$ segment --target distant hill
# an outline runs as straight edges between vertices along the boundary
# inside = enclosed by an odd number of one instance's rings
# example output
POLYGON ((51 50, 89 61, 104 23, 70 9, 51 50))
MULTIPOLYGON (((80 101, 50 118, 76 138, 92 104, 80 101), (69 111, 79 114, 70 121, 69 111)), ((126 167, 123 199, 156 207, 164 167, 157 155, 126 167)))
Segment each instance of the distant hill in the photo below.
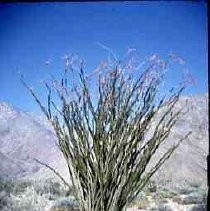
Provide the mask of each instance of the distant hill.
MULTIPOLYGON (((36 158, 51 165, 57 169, 66 177, 68 177, 65 163, 58 149, 55 144, 56 138, 52 130, 48 125, 47 121, 38 116, 23 112, 14 108, 6 103, 2 102, 0 105, 0 176, 15 177, 21 177, 25 176, 30 177, 50 177, 53 175, 46 169, 42 167, 32 159, 36 158)), ((208 96, 206 94, 189 97, 182 97, 178 105, 178 107, 184 106, 189 109, 189 113, 179 120, 167 142, 159 151, 154 160, 171 144, 176 140, 183 136, 187 131, 191 130, 193 133, 190 139, 183 142, 179 149, 174 154, 170 160, 169 159, 156 175, 157 180, 170 178, 181 180, 199 180, 205 183, 206 179, 206 157, 208 150, 208 131, 207 127, 208 123, 208 111, 207 102, 208 96), (187 107, 185 104, 186 100, 188 100, 187 107)))
POLYGON ((7 156, 2 160, 0 160, 0 166, 7 166, 3 163, 8 162, 7 168, 1 168, 0 175, 17 176, 23 176, 29 173, 36 172, 41 167, 32 159, 36 158, 48 163, 55 159, 56 153, 58 150, 55 144, 55 138, 52 132, 49 128, 45 127, 37 120, 32 116, 28 114, 13 108, 13 107, 5 103, 0 103, 0 152, 2 156, 7 156), (8 167, 13 166, 12 170, 8 167), (14 165, 8 165, 11 164, 13 163, 14 165), (17 175, 14 173, 17 172, 17 175))
POLYGON ((155 156, 159 156, 164 150, 170 146, 177 140, 184 136, 188 131, 192 131, 192 135, 188 139, 183 141, 179 147, 174 153, 171 157, 162 167, 158 172, 156 176, 156 180, 168 179, 177 181, 184 182, 184 180, 202 182, 200 183, 206 184, 207 180, 206 157, 208 153, 209 142, 208 139, 208 95, 206 94, 204 95, 200 95, 189 97, 182 97, 178 103, 177 108, 185 107, 185 110, 190 110, 187 114, 181 117, 173 129, 171 134, 166 141, 166 143, 159 149, 159 153, 155 156))
POLYGON ((13 177, 21 174, 24 170, 19 163, 17 163, 13 160, 2 153, 0 153, 0 176, 3 177, 8 177, 9 174, 13 177))

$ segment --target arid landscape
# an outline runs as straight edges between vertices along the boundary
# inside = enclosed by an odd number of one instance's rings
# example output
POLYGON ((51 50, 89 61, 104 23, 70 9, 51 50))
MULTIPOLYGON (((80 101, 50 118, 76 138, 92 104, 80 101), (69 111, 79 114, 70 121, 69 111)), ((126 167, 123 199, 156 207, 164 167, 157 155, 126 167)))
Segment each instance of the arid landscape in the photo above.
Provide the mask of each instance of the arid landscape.
MULTIPOLYGON (((56 145, 56 139, 52 129, 44 118, 31 113, 27 113, 13 107, 5 102, 0 102, 0 109, 0 190, 0 210, 8 211, 12 210, 17 211, 60 210, 72 210, 72 206, 75 208, 73 199, 66 197, 67 190, 62 183, 50 170, 36 162, 35 158, 53 167, 64 177, 68 180, 68 172, 63 158, 56 145)), ((207 102, 208 98, 207 94, 188 97, 182 97, 178 106, 183 106, 187 101, 187 107, 189 111, 177 124, 166 144, 162 146, 156 156, 163 151, 186 131, 190 130, 193 132, 191 137, 183 142, 173 155, 154 176, 151 182, 137 198, 128 210, 155 210, 194 211, 205 210, 206 193, 207 189, 206 166, 206 157, 208 150, 208 111, 207 102)))
POLYGON ((0 3, 0 123, 0 211, 203 211, 207 210, 207 194, 209 187, 207 181, 207 156, 209 152, 209 129, 208 50, 208 36, 207 0, 202 1, 128 1, 50 2, 28 2, 0 3))

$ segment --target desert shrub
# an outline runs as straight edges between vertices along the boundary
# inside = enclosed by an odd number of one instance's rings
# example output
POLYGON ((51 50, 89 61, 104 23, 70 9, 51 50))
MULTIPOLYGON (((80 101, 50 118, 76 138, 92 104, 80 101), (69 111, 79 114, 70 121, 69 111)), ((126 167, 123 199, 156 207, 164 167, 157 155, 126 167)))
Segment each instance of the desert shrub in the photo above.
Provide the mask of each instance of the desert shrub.
POLYGON ((60 183, 50 180, 28 180, 24 179, 24 180, 5 179, 1 179, 0 182, 0 210, 5 211, 11 211, 16 210, 14 211, 22 210, 33 211, 38 210, 36 211, 44 210, 44 208, 49 201, 50 200, 55 200, 65 195, 66 194, 64 194, 66 190, 60 183))
POLYGON ((48 165, 36 160, 41 164, 51 169, 68 187, 71 182, 73 186, 73 193, 78 202, 81 211, 120 211, 125 209, 135 198, 142 190, 156 171, 161 167, 183 140, 189 136, 190 132, 188 131, 170 148, 157 161, 154 165, 149 167, 150 162, 157 150, 167 139, 180 116, 184 112, 183 108, 179 109, 175 109, 181 95, 185 88, 185 84, 182 83, 178 88, 171 89, 169 93, 161 97, 158 94, 170 60, 170 56, 165 60, 160 59, 156 54, 146 62, 145 69, 141 74, 134 72, 137 68, 133 62, 133 58, 123 61, 114 60, 106 62, 99 66, 97 75, 90 80, 84 71, 84 61, 78 62, 78 67, 73 66, 74 61, 72 61, 73 56, 66 56, 66 65, 60 79, 55 79, 55 77, 49 82, 44 81, 47 91, 47 105, 45 106, 40 100, 36 93, 22 80, 23 83, 28 89, 53 127, 58 141, 58 145, 65 159, 68 166, 71 181, 65 181, 63 177, 56 171, 48 165), (154 118, 159 114, 161 115, 155 123, 154 118))
POLYGON ((207 209, 206 210, 206 205, 202 204, 197 204, 199 205, 196 205, 189 210, 192 211, 206 211, 207 209))
POLYGON ((65 190, 65 188, 58 182, 53 181, 50 179, 46 180, 33 181, 33 185, 34 189, 37 193, 37 194, 42 195, 47 195, 45 194, 52 196, 62 196, 64 194, 65 190))
POLYGON ((37 193, 34 188, 33 186, 28 186, 23 193, 16 195, 11 194, 10 199, 11 197, 11 210, 20 211, 37 211, 44 210, 45 206, 46 206, 48 201, 42 196, 38 194, 37 193))
POLYGON ((4 178, 0 177, 0 210, 5 211, 11 210, 10 207, 11 202, 10 197, 10 193, 13 192, 13 191, 15 184, 13 180, 8 178, 4 178))
POLYGON ((160 204, 158 208, 158 211, 173 211, 173 210, 169 205, 165 204, 160 204))
POLYGON ((14 181, 10 179, 5 178, 1 178, 0 176, 0 210, 4 211, 11 210, 9 209, 11 200, 10 199, 10 193, 13 191, 14 187, 14 181))
POLYGON ((11 179, 5 178, 1 178, 0 176, 0 191, 6 191, 4 192, 9 193, 13 191, 15 184, 15 182, 11 179))
POLYGON ((63 211, 65 210, 78 211, 78 205, 74 198, 68 197, 69 198, 64 197, 66 198, 61 198, 55 201, 52 205, 50 209, 50 211, 63 211))
POLYGON ((8 200, 9 202, 8 198, 8 194, 4 191, 0 191, 0 210, 4 210, 7 205, 8 207, 8 200))
POLYGON ((17 181, 13 181, 13 188, 11 192, 12 193, 15 195, 17 195, 23 193, 28 187, 32 186, 32 182, 28 180, 27 181, 25 180, 15 180, 17 181))
POLYGON ((188 180, 187 182, 187 186, 188 186, 195 189, 204 188, 202 186, 202 182, 201 181, 193 180, 188 180))

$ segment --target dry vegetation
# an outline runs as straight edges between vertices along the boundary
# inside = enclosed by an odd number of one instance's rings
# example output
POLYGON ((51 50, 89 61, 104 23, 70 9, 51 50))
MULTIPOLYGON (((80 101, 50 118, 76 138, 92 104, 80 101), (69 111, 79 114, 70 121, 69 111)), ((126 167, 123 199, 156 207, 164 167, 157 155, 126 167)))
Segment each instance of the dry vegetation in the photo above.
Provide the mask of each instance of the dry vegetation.
POLYGON ((183 82, 178 88, 174 88, 162 97, 159 97, 159 89, 168 68, 169 62, 174 59, 173 55, 164 60, 155 55, 148 60, 143 72, 134 74, 136 67, 132 57, 125 62, 115 60, 103 63, 97 70, 98 73, 92 82, 95 86, 91 86, 90 81, 92 79, 87 77, 84 71, 84 61, 79 61, 77 70, 73 65, 73 56, 66 56, 66 66, 60 80, 53 79, 51 82, 44 82, 48 92, 47 101, 47 107, 42 103, 36 93, 22 80, 24 84, 28 89, 53 127, 58 140, 58 146, 66 161, 68 168, 70 177, 70 181, 66 181, 58 172, 48 165, 38 160, 36 161, 44 165, 55 173, 65 185, 71 188, 70 184, 72 184, 73 194, 78 204, 79 210, 84 211, 121 211, 126 209, 129 205, 143 189, 153 175, 173 153, 183 140, 187 139, 192 131, 187 131, 165 152, 159 157, 153 165, 149 165, 158 148, 166 141, 180 116, 186 112, 183 107, 177 110, 174 109, 180 97, 186 86, 183 82), (154 124, 153 120, 157 114, 161 114, 158 121, 154 124), (76 83, 75 77, 78 77, 76 83))
MULTIPOLYGON (((78 207, 71 192, 69 197, 65 196, 67 189, 59 183, 55 181, 49 180, 42 180, 38 181, 32 180, 22 180, 0 179, 0 210, 5 211, 72 211, 78 207)), ((206 189, 201 187, 200 184, 194 183, 188 183, 184 186, 168 187, 159 185, 154 183, 151 185, 147 185, 141 193, 137 197, 129 206, 128 210, 150 210, 165 211, 163 210, 182 211, 184 210, 189 211, 204 211, 206 204, 206 189)))

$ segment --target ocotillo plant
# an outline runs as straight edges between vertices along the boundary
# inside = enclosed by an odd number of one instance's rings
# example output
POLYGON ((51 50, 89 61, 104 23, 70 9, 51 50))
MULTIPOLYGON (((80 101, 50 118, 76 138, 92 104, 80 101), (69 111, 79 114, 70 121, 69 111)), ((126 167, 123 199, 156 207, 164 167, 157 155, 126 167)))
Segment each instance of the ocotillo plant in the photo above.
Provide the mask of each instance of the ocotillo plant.
POLYGON ((99 67, 94 87, 89 84, 89 80, 84 73, 84 65, 81 61, 78 73, 77 87, 71 80, 74 77, 68 78, 69 73, 75 74, 71 61, 71 57, 66 57, 66 67, 61 80, 53 80, 53 84, 45 83, 48 93, 47 106, 44 106, 32 89, 31 90, 23 80, 23 82, 30 92, 54 128, 58 143, 59 148, 63 155, 68 166, 71 182, 66 182, 56 171, 54 171, 67 185, 72 183, 74 191, 74 195, 78 202, 80 211, 120 211, 125 210, 129 203, 137 196, 147 183, 152 176, 171 155, 181 142, 189 136, 190 132, 186 134, 173 146, 159 158, 155 164, 148 169, 148 165, 159 147, 166 141, 183 110, 174 109, 185 86, 184 85, 167 95, 161 99, 158 98, 159 87, 168 67, 169 59, 163 61, 156 57, 151 58, 146 66, 146 70, 140 75, 131 73, 135 68, 131 62, 124 62, 115 61, 112 63, 105 63, 99 67), (160 115, 153 130, 150 130, 154 119, 157 114, 160 115), (55 102, 52 95, 56 93, 58 97, 55 102))

